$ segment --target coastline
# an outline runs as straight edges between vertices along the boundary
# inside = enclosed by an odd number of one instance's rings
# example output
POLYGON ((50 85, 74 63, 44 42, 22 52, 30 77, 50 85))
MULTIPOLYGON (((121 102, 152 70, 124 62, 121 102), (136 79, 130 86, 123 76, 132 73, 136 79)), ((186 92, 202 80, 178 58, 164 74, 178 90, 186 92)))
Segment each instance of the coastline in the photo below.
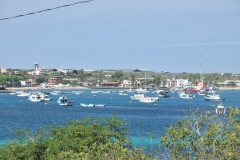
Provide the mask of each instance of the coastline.
MULTIPOLYGON (((5 88, 5 90, 0 90, 0 93, 9 93, 13 91, 22 90, 54 90, 52 89, 59 90, 66 90, 73 89, 71 90, 75 89, 78 90, 85 89, 83 90, 92 89, 125 89, 127 88, 111 87, 90 87, 74 86, 75 87, 71 86, 65 86, 63 87, 51 88, 35 87, 17 87, 5 88)), ((219 90, 240 90, 240 87, 219 87, 219 90)))

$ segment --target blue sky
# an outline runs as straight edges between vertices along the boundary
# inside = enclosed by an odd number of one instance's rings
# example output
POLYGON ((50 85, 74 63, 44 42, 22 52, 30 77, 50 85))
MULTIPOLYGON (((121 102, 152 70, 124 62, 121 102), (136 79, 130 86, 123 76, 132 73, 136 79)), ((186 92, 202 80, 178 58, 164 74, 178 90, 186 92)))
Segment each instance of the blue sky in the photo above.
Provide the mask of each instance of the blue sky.
MULTIPOLYGON (((0 20, 0 68, 12 68, 29 69, 33 68, 33 63, 39 63, 40 67, 51 68, 58 68, 62 66, 74 69, 90 69, 94 70, 105 69, 132 69, 134 63, 134 68, 143 69, 148 69, 157 72, 166 71, 174 73, 181 72, 200 73, 200 33, 201 37, 202 73, 223 72, 229 72, 240 73, 240 0, 173 0, 169 1, 159 0, 130 0, 126 1, 114 0, 93 0, 92 2, 80 4, 55 10, 8 20, 0 20)), ((0 0, 0 19, 4 18, 55 7, 76 2, 78 2, 73 0, 23 0, 19 1, 13 0, 0 0)))

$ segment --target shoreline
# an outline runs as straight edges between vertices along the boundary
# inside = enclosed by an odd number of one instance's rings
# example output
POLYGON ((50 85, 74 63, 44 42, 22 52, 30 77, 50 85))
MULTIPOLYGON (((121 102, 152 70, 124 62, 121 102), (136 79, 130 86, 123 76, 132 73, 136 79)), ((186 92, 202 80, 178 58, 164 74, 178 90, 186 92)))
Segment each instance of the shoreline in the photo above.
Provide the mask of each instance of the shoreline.
MULTIPOLYGON (((70 89, 82 90, 99 89, 127 89, 129 88, 109 87, 90 87, 74 86, 76 87, 69 86, 66 86, 62 87, 51 88, 35 87, 17 87, 5 88, 5 90, 0 90, 0 93, 9 93, 13 91, 22 90, 72 90, 70 89)), ((240 90, 240 87, 219 87, 219 90, 240 90)))

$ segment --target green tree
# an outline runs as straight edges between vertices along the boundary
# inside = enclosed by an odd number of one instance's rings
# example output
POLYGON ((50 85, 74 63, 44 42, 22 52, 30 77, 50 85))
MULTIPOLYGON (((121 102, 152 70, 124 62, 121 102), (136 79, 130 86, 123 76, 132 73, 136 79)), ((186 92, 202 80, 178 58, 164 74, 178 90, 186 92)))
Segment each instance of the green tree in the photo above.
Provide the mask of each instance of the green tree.
POLYGON ((236 83, 233 81, 231 81, 227 83, 227 86, 232 87, 236 87, 236 83))
POLYGON ((36 78, 35 83, 36 81, 37 86, 38 85, 44 82, 46 80, 43 78, 36 78))
POLYGON ((9 81, 9 77, 3 74, 0 74, 0 83, 2 87, 6 85, 7 81, 9 81))

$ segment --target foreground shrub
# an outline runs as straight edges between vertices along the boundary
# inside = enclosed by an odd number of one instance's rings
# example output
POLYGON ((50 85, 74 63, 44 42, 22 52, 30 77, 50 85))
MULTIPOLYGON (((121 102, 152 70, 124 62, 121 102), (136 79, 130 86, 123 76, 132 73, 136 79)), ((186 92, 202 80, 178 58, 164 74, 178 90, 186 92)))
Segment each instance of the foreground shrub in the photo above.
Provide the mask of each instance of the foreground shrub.
POLYGON ((19 136, 18 141, 4 146, 0 149, 0 159, 24 159, 42 160, 49 159, 148 159, 148 157, 137 149, 133 150, 131 148, 130 140, 126 137, 127 131, 124 127, 125 127, 125 122, 117 119, 115 115, 114 117, 101 119, 99 118, 86 118, 80 121, 72 120, 60 126, 56 124, 43 128, 39 128, 39 131, 35 133, 27 129, 23 130, 18 130, 17 132, 19 136))
POLYGON ((205 112, 198 110, 198 109, 192 112, 186 112, 187 116, 180 120, 175 124, 172 125, 168 128, 166 133, 162 136, 161 141, 161 149, 164 149, 164 154, 168 156, 169 159, 240 159, 240 125, 239 112, 238 108, 229 107, 229 113, 224 115, 218 115, 209 111, 205 112))

